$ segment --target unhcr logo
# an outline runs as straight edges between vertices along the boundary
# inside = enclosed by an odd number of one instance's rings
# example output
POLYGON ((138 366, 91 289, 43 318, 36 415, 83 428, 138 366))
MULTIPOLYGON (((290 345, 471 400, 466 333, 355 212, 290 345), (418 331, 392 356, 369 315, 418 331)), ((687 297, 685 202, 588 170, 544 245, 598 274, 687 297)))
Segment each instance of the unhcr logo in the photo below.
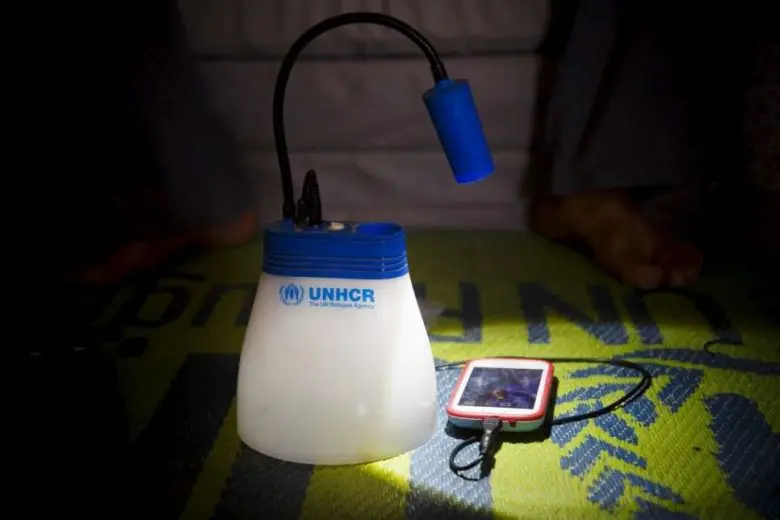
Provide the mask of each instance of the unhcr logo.
POLYGON ((309 305, 312 307, 330 308, 373 309, 375 305, 375 293, 373 289, 361 287, 337 287, 313 286, 308 288, 308 293, 309 305))
POLYGON ((281 303, 285 305, 292 306, 301 304, 305 295, 304 288, 300 285, 294 284, 290 284, 282 285, 279 290, 279 298, 281 303))
POLYGON ((304 286, 293 283, 281 285, 279 289, 279 299, 282 304, 288 306, 297 306, 308 300, 309 307, 349 309, 373 309, 375 305, 375 293, 374 289, 363 287, 354 287, 304 286))

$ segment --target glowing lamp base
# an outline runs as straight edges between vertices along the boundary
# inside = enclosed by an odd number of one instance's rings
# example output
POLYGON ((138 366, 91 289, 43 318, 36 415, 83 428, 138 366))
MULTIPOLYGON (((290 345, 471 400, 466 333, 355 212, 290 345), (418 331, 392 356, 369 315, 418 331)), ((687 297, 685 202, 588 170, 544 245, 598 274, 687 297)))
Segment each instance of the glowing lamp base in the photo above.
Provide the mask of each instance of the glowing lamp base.
POLYGON ((241 355, 237 389, 238 434, 246 445, 266 455, 291 462, 324 465, 356 464, 386 459, 411 451, 429 440, 436 428, 436 380, 431 347, 408 271, 404 231, 395 224, 378 223, 348 224, 342 227, 326 224, 317 229, 299 229, 288 221, 270 225, 265 231, 263 268, 241 355))

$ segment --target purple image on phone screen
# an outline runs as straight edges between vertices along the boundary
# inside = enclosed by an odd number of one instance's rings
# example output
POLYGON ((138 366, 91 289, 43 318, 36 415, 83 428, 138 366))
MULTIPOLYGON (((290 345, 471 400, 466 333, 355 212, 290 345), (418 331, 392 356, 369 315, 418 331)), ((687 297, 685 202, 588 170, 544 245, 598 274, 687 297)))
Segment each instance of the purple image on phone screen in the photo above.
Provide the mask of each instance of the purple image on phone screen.
POLYGON ((492 367, 473 367, 458 404, 464 406, 521 409, 531 410, 534 406, 544 370, 538 369, 492 367))

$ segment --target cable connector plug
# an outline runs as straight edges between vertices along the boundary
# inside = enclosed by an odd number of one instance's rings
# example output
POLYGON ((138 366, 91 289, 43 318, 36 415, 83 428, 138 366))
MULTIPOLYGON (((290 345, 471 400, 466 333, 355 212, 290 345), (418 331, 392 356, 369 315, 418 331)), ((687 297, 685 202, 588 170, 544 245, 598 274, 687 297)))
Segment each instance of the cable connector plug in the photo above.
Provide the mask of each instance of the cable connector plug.
POLYGON ((297 203, 297 208, 295 221, 297 226, 302 227, 307 227, 309 224, 308 208, 306 202, 303 198, 300 198, 297 203))
POLYGON ((320 225, 322 222, 322 214, 319 188, 314 170, 309 170, 305 177, 303 186, 302 197, 306 204, 308 213, 309 225, 314 226, 320 225))
POLYGON ((495 443, 496 435, 502 428, 503 424, 501 420, 497 418, 489 418, 483 422, 483 433, 480 439, 479 448, 479 452, 481 456, 490 455, 495 443))
POLYGON ((309 170, 306 175, 303 184, 301 196, 297 202, 296 223, 299 227, 311 227, 320 225, 322 222, 322 215, 319 188, 314 170, 309 170))
POLYGON ((482 423, 483 429, 483 434, 479 437, 475 436, 464 440, 454 448, 450 455, 449 464, 451 471, 457 474, 474 468, 486 462, 490 463, 497 444, 498 432, 502 429, 503 423, 499 418, 489 418, 482 423), (469 462, 462 465, 458 463, 456 459, 460 452, 468 446, 477 443, 479 444, 478 451, 479 455, 469 462))

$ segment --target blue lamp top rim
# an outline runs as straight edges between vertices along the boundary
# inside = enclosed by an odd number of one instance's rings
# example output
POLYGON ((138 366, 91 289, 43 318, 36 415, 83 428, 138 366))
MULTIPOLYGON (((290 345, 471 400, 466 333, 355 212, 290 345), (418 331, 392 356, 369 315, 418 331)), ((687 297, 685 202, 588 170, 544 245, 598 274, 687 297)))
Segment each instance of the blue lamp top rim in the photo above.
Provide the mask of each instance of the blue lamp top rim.
POLYGON ((400 225, 390 222, 324 222, 321 226, 299 227, 291 220, 272 222, 265 228, 263 244, 263 271, 270 274, 315 277, 380 279, 394 278, 408 273, 405 233, 400 225))

